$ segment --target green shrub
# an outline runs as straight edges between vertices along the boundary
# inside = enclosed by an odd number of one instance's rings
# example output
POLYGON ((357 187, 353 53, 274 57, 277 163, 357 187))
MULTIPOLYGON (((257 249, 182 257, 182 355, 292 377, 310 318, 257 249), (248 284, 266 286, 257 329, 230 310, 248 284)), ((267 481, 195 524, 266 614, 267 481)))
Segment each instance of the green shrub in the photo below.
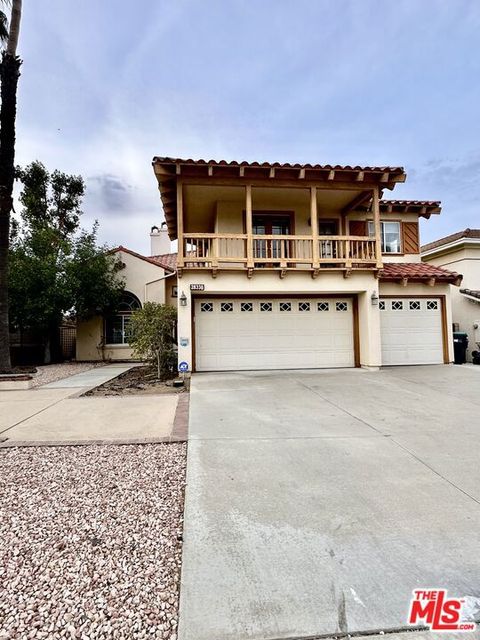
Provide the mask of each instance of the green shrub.
POLYGON ((151 302, 146 302, 143 307, 132 314, 128 329, 128 341, 135 356, 156 366, 158 378, 171 377, 176 370, 177 355, 175 342, 177 311, 173 306, 151 302))

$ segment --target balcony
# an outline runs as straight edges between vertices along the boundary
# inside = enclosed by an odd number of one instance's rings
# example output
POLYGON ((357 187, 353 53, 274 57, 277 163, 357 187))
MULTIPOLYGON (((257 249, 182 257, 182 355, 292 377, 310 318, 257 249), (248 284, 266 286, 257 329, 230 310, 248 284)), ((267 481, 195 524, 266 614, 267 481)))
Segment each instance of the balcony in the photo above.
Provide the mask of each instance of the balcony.
POLYGON ((250 277, 255 269, 265 269, 278 270, 282 278, 287 271, 298 270, 312 271, 313 278, 322 271, 331 270, 343 271, 345 275, 358 270, 374 270, 378 268, 375 237, 332 235, 314 237, 310 235, 258 235, 215 233, 191 233, 183 236, 182 251, 178 253, 183 256, 178 265, 180 277, 183 269, 210 270, 214 276, 218 270, 246 270, 250 277))

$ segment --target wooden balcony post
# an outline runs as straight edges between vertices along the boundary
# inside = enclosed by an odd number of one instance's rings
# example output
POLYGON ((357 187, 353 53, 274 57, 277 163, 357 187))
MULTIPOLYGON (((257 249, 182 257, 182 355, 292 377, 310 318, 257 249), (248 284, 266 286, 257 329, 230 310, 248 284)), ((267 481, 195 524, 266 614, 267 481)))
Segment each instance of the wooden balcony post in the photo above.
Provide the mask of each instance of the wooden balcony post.
POLYGON ((379 270, 383 266, 382 259, 381 234, 380 214, 379 199, 379 194, 378 187, 374 187, 373 194, 372 207, 374 224, 375 236, 375 248, 376 266, 379 270))
POLYGON ((177 268, 182 269, 184 265, 184 237, 183 222, 184 218, 183 213, 183 187, 182 182, 178 179, 176 187, 177 209, 177 236, 178 240, 177 263, 177 268))
POLYGON ((319 253, 318 230, 318 222, 317 199, 317 189, 314 185, 310 189, 310 217, 312 233, 312 265, 313 269, 319 269, 319 253))
POLYGON ((251 185, 246 185, 246 223, 247 245, 247 269, 254 269, 253 246, 253 242, 252 199, 252 189, 251 185))

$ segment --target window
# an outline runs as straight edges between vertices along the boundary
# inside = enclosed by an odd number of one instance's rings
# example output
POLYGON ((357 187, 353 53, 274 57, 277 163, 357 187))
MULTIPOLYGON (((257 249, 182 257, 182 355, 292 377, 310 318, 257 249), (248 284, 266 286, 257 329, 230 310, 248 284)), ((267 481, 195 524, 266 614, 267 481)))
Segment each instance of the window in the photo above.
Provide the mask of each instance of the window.
POLYGON ((171 297, 173 298, 177 298, 178 296, 178 287, 177 285, 173 285, 171 289, 171 297))
MULTIPOLYGON (((383 253, 401 253, 400 232, 400 222, 389 222, 381 221, 381 245, 383 253)), ((369 237, 375 237, 374 221, 369 221, 368 225, 369 237)))
POLYGON ((409 309, 412 310, 419 310, 421 309, 421 305, 420 301, 416 300, 411 300, 409 303, 409 309))
POLYGON ((318 302, 317 307, 318 311, 322 312, 325 311, 329 311, 329 303, 327 302, 318 302))
POLYGON ((438 301, 434 300, 428 300, 427 303, 427 310, 437 310, 438 308, 438 301))
POLYGON ((403 302, 399 300, 396 300, 392 301, 392 310, 403 310, 403 302))
POLYGON ((348 304, 345 302, 336 302, 336 311, 340 311, 343 312, 348 310, 348 304))
POLYGON ((379 309, 381 310, 385 310, 385 301, 381 301, 383 300, 379 301, 379 309))
POLYGON ((209 302, 202 302, 200 306, 200 311, 203 312, 213 312, 213 303, 209 302))
POLYGON ((251 302, 242 302, 241 305, 241 312, 253 312, 253 303, 251 302))
POLYGON ((233 303, 231 302, 222 302, 221 305, 221 312, 233 312, 233 303))
MULTIPOLYGON (((253 234, 258 235, 268 235, 281 236, 291 234, 292 218, 291 213, 261 212, 254 212, 252 218, 253 234)), ((273 239, 267 240, 255 239, 253 245, 254 258, 272 260, 290 257, 290 243, 280 240, 273 239)), ((265 263, 259 263, 255 266, 261 266, 265 263)))
POLYGON ((310 303, 308 302, 300 302, 298 305, 298 310, 301 312, 306 312, 310 311, 310 303))
POLYGON ((282 302, 279 304, 279 308, 281 312, 290 312, 291 310, 291 303, 289 302, 282 302))
POLYGON ((141 304, 136 296, 126 290, 123 294, 116 313, 105 317, 105 340, 106 344, 128 344, 128 325, 133 311, 141 308, 141 304))
POLYGON ((272 303, 270 302, 262 302, 260 305, 260 311, 265 312, 271 312, 272 310, 272 303))

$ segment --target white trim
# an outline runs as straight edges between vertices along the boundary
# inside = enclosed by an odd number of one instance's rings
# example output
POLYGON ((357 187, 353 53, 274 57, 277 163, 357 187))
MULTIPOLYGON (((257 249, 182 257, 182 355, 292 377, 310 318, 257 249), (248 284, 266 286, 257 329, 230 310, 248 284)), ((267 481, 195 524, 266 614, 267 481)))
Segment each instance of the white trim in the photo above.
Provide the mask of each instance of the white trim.
POLYGON ((473 302, 479 304, 480 304, 480 299, 460 291, 461 295, 473 302))
POLYGON ((447 251, 447 252, 453 249, 459 248, 464 245, 478 245, 480 248, 480 238, 467 238, 463 237, 447 244, 445 244, 429 249, 425 251, 421 251, 421 256, 430 256, 447 251))

